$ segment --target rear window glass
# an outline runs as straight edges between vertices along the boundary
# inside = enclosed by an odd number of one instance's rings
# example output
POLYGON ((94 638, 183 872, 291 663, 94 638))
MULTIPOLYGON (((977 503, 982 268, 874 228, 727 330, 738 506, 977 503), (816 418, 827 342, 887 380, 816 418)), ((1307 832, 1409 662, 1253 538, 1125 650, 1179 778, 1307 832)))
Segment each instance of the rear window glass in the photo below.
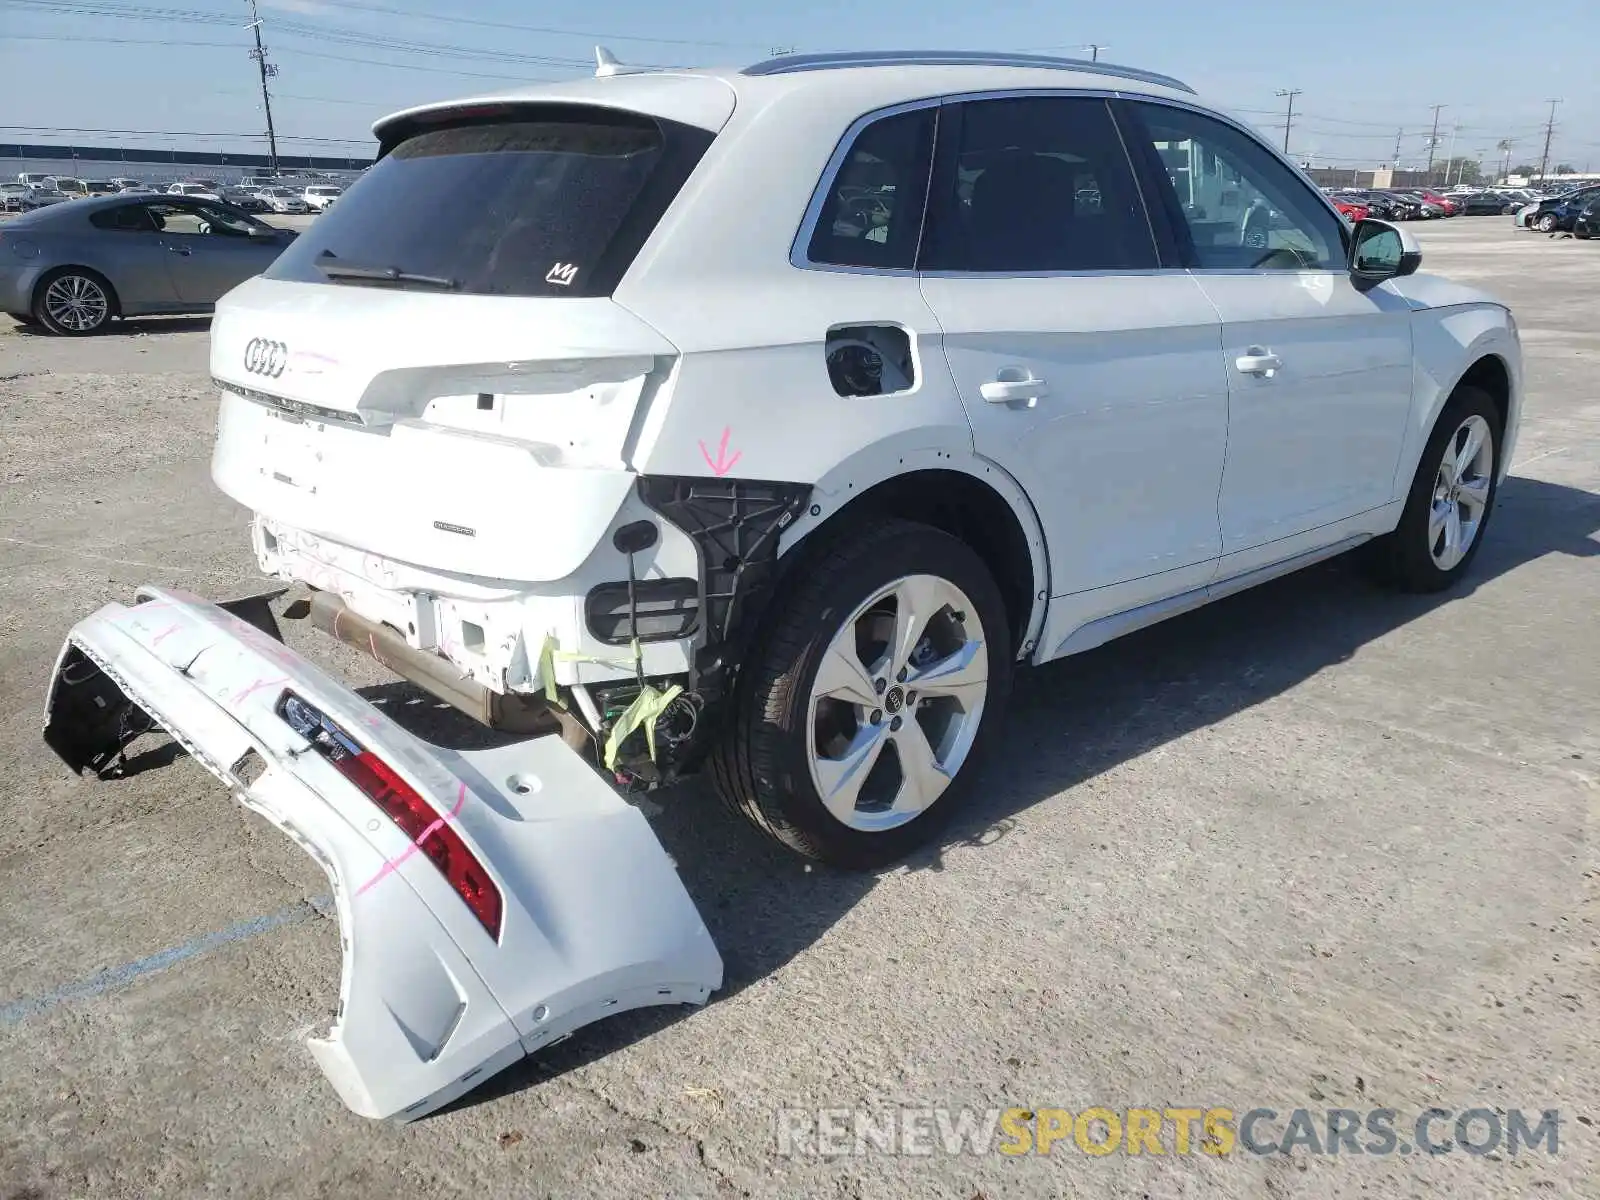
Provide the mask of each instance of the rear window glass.
POLYGON ((361 285, 407 286, 404 275, 469 294, 529 296, 609 295, 711 141, 709 132, 624 111, 572 106, 546 106, 509 117, 424 130, 399 143, 356 182, 265 272, 268 278, 361 285), (356 276, 340 268, 403 273, 395 283, 356 276))

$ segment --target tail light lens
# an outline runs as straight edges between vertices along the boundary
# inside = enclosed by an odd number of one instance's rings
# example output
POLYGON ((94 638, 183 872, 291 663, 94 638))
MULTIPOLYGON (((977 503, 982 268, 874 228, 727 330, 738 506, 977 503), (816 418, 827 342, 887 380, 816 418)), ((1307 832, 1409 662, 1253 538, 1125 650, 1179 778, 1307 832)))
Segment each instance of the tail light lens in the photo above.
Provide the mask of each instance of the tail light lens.
POLYGON ((431 861, 495 940, 499 938, 504 904, 499 889, 459 835, 451 820, 456 813, 440 814, 383 760, 372 753, 333 721, 293 693, 286 693, 279 707, 279 716, 312 744, 315 750, 402 829, 421 853, 431 861))

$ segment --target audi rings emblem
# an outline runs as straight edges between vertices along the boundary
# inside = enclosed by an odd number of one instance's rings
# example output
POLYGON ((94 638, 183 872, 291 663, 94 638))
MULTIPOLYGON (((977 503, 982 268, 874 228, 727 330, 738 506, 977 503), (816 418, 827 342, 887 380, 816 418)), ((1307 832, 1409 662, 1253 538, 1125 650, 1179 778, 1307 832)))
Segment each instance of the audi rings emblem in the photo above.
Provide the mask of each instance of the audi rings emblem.
POLYGON ((254 374, 275 379, 282 375, 288 363, 289 352, 286 343, 260 338, 252 338, 246 347, 244 354, 244 366, 247 371, 254 374))

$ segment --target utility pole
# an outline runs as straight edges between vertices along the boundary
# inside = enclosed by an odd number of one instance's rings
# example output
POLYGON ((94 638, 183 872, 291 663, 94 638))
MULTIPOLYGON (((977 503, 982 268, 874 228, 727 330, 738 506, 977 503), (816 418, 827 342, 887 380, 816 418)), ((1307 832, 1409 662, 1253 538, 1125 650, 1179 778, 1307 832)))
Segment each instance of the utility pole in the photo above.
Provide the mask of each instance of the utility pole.
POLYGON ((1499 181, 1504 184, 1509 174, 1509 160, 1514 144, 1513 139, 1505 138, 1499 141, 1496 148, 1502 153, 1502 167, 1499 181))
POLYGON ((1302 88, 1278 89, 1275 94, 1280 98, 1287 98, 1287 109, 1284 127, 1284 134, 1283 151, 1286 156, 1289 151, 1289 140, 1292 121, 1294 101, 1295 97, 1302 93, 1302 88))
POLYGON ((1549 100, 1550 108, 1550 116, 1547 122, 1543 152, 1541 157, 1540 178, 1542 182, 1547 172, 1550 148, 1553 132, 1555 112, 1556 108, 1562 101, 1558 99, 1549 100))
POLYGON ((1449 146, 1447 150, 1445 181, 1447 187, 1450 182, 1451 165, 1455 157, 1454 153, 1459 126, 1458 122, 1452 124, 1449 146))
POLYGON ((256 0, 249 0, 255 45, 249 56, 258 64, 261 91, 265 115, 269 150, 270 173, 275 176, 279 173, 279 161, 268 86, 268 79, 277 75, 277 67, 267 61, 267 53, 262 40, 262 23, 258 12, 256 0))
POLYGON ((1427 164, 1425 170, 1427 183, 1430 187, 1432 183, 1432 169, 1434 161, 1436 148, 1439 142, 1438 127, 1440 113, 1445 104, 1433 105, 1433 124, 1429 142, 1427 164))
POLYGON ((1107 44, 1086 44, 1081 48, 1091 52, 1091 62, 1097 62, 1099 54, 1102 50, 1106 50, 1110 48, 1107 44))
POLYGON ((1393 164, 1395 169, 1399 169, 1402 144, 1404 131, 1402 126, 1397 132, 1393 157, 1393 164))

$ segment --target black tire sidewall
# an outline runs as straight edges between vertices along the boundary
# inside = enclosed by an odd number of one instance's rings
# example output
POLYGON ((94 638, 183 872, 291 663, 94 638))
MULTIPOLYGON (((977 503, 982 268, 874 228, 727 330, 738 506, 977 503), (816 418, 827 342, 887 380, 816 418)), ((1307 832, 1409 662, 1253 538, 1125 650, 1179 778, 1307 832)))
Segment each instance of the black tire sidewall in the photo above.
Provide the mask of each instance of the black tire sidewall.
POLYGON ((1417 466, 1404 511, 1393 535, 1394 566, 1399 581, 1415 591, 1437 591, 1448 587, 1468 571, 1484 541, 1495 510, 1504 452, 1504 432, 1500 412, 1488 393, 1476 387, 1459 387, 1437 419, 1417 466), (1446 442, 1454 437, 1463 422, 1474 414, 1487 420, 1493 440, 1493 458, 1487 507, 1474 539, 1461 561, 1448 570, 1441 570, 1433 560, 1427 542, 1427 524, 1431 512, 1433 488, 1446 442))
POLYGON ((1012 676, 1012 638, 1001 593, 979 556, 959 540, 931 527, 894 520, 853 545, 837 545, 789 601, 778 625, 799 636, 798 649, 759 663, 754 673, 758 694, 745 710, 753 719, 765 710, 771 717, 757 735, 775 738, 772 760, 777 769, 768 803, 776 802, 785 823, 799 833, 802 851, 844 868, 872 868, 898 860, 939 832, 961 805, 1004 717, 1012 676), (812 781, 809 757, 809 710, 811 691, 823 655, 849 615, 872 595, 896 579, 913 574, 935 575, 959 587, 977 611, 989 652, 989 687, 977 737, 959 772, 935 803, 914 819, 894 829, 872 832, 853 830, 836 819, 824 806, 812 781), (760 686, 768 678, 780 686, 760 686))
POLYGON ((81 268, 64 268, 48 272, 36 285, 34 295, 33 320, 54 335, 69 337, 82 337, 93 336, 102 332, 108 327, 117 310, 116 296, 108 281, 96 272, 81 268), (60 279, 68 276, 79 276, 89 280, 102 290, 106 300, 106 313, 100 323, 89 329, 79 330, 67 328, 58 323, 49 315, 45 302, 45 295, 51 284, 60 279))

